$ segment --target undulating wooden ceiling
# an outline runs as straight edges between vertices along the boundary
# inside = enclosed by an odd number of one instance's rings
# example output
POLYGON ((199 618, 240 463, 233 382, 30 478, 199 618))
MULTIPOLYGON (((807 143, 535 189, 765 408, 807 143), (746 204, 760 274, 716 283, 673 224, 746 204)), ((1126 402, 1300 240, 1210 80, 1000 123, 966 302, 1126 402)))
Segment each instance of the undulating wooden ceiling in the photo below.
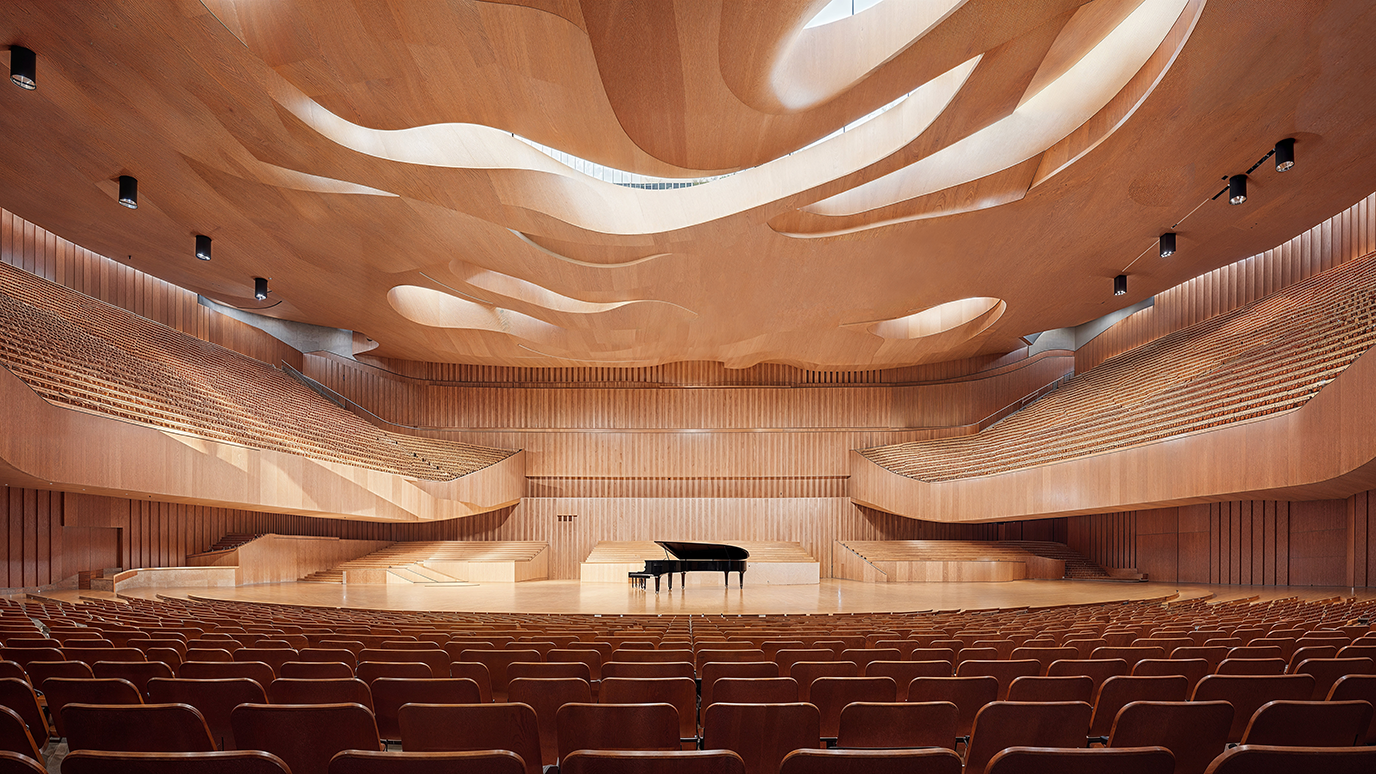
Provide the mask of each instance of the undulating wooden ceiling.
POLYGON ((897 366, 1012 350, 1024 335, 1092 320, 1198 274, 1273 247, 1376 189, 1376 9, 1366 0, 889 0, 832 24, 807 26, 828 0, 352 0, 10 0, 0 7, 0 41, 38 52, 38 90, 0 87, 0 206, 78 243, 227 304, 366 334, 384 357, 516 365, 642 365, 705 359, 740 368, 764 361, 838 370, 897 366), (1253 172, 1245 205, 1210 198, 1285 137, 1296 138, 1297 167, 1280 175, 1268 161, 1253 172), (619 185, 575 170, 577 159, 634 176, 707 182, 665 191, 619 185), (117 206, 115 179, 124 173, 139 178, 139 209, 117 206), (1158 258, 1156 237, 1175 226, 1179 252, 1158 258), (195 234, 214 237, 213 261, 193 258, 195 234), (253 300, 253 276, 270 277, 271 297, 253 300), (1111 278, 1126 270, 1131 292, 1114 298, 1111 278))

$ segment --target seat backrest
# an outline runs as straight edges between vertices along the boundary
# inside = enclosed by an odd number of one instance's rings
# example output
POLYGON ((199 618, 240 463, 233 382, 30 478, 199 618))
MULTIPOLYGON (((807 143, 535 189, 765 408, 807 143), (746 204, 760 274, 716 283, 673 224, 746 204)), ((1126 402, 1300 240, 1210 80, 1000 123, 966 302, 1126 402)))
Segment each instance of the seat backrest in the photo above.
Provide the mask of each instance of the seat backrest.
POLYGON ((322 679, 279 678, 270 683, 267 689, 268 702, 272 704, 338 704, 355 703, 360 704, 372 710, 372 698, 367 684, 361 680, 351 677, 322 679))
POLYGON ((903 750, 799 749, 788 754, 778 768, 779 774, 959 774, 961 770, 960 757, 950 750, 939 749, 903 750))
POLYGON ((679 716, 679 735, 681 739, 692 739, 697 737, 697 684, 690 678, 679 677, 675 678, 607 678, 602 681, 599 691, 599 702, 606 704, 631 704, 664 703, 674 706, 679 716))
POLYGON ((909 653, 908 660, 913 661, 945 661, 953 665, 956 663, 956 651, 951 648, 920 648, 915 648, 909 653))
MULTIPOLYGON (((434 648, 424 649, 398 649, 366 648, 357 655, 359 662, 414 662, 425 663, 430 667, 433 677, 451 677, 449 667, 452 659, 446 651, 434 648)), ((521 660, 540 661, 539 656, 521 660)))
POLYGON ((835 653, 829 649, 823 648, 802 648, 800 649, 781 649, 776 651, 773 660, 778 666, 778 676, 790 676, 792 665, 797 662, 830 661, 835 659, 835 653))
POLYGON ((1022 646, 1014 649, 1010 657, 1015 660, 1037 660, 1042 668, 1041 674, 1045 676, 1051 664, 1058 660, 1072 660, 1078 658, 1078 649, 1069 647, 1034 647, 1022 646))
POLYGON ((696 665, 696 660, 694 652, 688 649, 671 649, 659 650, 652 647, 644 648, 622 647, 614 651, 610 660, 620 662, 685 662, 696 665))
POLYGON ((279 670, 280 678, 305 679, 345 679, 354 677, 354 668, 344 662, 314 661, 293 661, 284 663, 279 670))
POLYGON ((1047 671, 1047 676, 1089 676, 1094 683, 1093 695, 1096 700, 1104 681, 1111 677, 1130 675, 1132 667, 1124 659, 1065 659, 1052 662, 1047 671))
POLYGON ((877 661, 899 661, 902 656, 899 650, 891 648, 854 648, 843 650, 837 659, 841 661, 849 661, 855 663, 859 670, 858 674, 863 674, 868 664, 877 661))
POLYGON ((944 747, 954 751, 959 721, 959 709, 951 702, 852 702, 841 709, 837 739, 837 747, 850 748, 944 747))
POLYGON ((172 668, 163 662, 155 661, 137 661, 133 662, 117 661, 99 661, 91 666, 96 678, 122 678, 134 684, 142 694, 146 694, 146 685, 149 680, 156 677, 169 678, 175 676, 172 668))
POLYGON ((910 682, 906 700, 910 702, 951 702, 959 708, 958 736, 969 736, 979 710, 987 704, 998 700, 999 685, 997 678, 990 676, 975 677, 917 678, 910 682))
MULTIPOLYGON (((703 709, 714 701, 714 685, 721 678, 769 678, 778 677, 778 667, 774 661, 757 661, 755 662, 711 662, 704 664, 701 672, 700 704, 703 709)), ((618 672, 617 676, 636 676, 634 675, 622 675, 618 672)))
POLYGON ((988 774, 1172 774, 1177 771, 1171 751, 1161 747, 1056 749, 1027 746, 1019 746, 1006 749, 994 756, 985 769, 988 774))
POLYGON ((67 660, 82 661, 92 665, 99 661, 145 661, 146 658, 142 651, 132 647, 63 647, 62 652, 67 660))
POLYGON ((236 751, 189 753, 159 753, 80 750, 72 752, 62 761, 62 774, 114 774, 118 772, 138 772, 142 774, 290 774, 284 761, 276 756, 262 751, 236 751))
POLYGON ((262 648, 250 647, 236 650, 231 654, 235 661, 259 662, 267 664, 273 671, 274 677, 279 676, 278 671, 283 664, 289 661, 299 661, 299 655, 297 650, 290 648, 262 648))
POLYGON ((784 758, 794 750, 820 747, 820 717, 817 707, 808 703, 778 703, 750 704, 718 702, 705 710, 703 729, 704 749, 726 749, 738 753, 744 762, 747 774, 775 774, 784 758))
POLYGON ((559 708, 568 703, 591 703, 592 697, 589 681, 581 678, 513 678, 508 685, 508 701, 525 703, 536 711, 543 765, 551 766, 556 764, 559 751, 559 740, 556 724, 559 708))
POLYGON ((813 682, 809 701, 817 707, 820 715, 820 732, 822 737, 834 738, 838 737, 841 711, 852 702, 897 702, 897 683, 889 677, 820 677, 813 682))
POLYGON ((1206 674, 1212 673, 1227 656, 1229 648, 1224 646, 1190 646, 1177 648, 1169 654, 1169 659, 1176 660, 1202 659, 1209 664, 1206 674))
POLYGON ((766 656, 763 650, 756 648, 730 648, 724 649, 712 648, 695 651, 694 659, 695 667, 700 670, 705 663, 714 662, 752 662, 764 660, 766 656))
POLYGON ((240 678, 253 680, 265 689, 275 678, 275 673, 270 665, 260 662, 244 661, 222 662, 204 662, 186 661, 177 669, 177 676, 181 678, 196 679, 221 679, 240 678))
POLYGON ((1168 658, 1170 659, 1145 659, 1137 663, 1131 672, 1133 676, 1185 676, 1191 689, 1201 679, 1212 672, 1208 661, 1200 658, 1190 659, 1168 658))
POLYGON ((370 685, 375 716, 380 736, 384 739, 396 740, 401 738, 399 719, 400 708, 408 703, 443 704, 477 704, 483 701, 480 687, 475 681, 467 678, 379 678, 370 685))
POLYGON ((1131 666, 1144 659, 1161 659, 1166 657, 1165 649, 1157 646, 1106 646, 1095 648, 1090 655, 1091 659, 1123 659, 1131 666))
POLYGON ((1220 755, 1209 767, 1206 774, 1291 774, 1295 772, 1322 772, 1326 774, 1367 774, 1376 769, 1376 747, 1323 748, 1247 745, 1233 748, 1220 755))
POLYGON ((525 764, 519 756, 509 751, 497 750, 454 752, 391 752, 348 750, 335 755, 329 766, 329 774, 452 774, 457 771, 466 774, 525 774, 525 764))
POLYGON ((557 715, 558 754, 561 759, 569 753, 581 749, 614 750, 680 750, 678 713, 671 704, 608 704, 568 703, 559 708, 557 715))
POLYGON ((1230 648, 1227 655, 1227 659, 1278 659, 1285 660, 1283 651, 1279 646, 1269 645, 1249 645, 1230 648))
POLYGON ((1105 737, 1110 734, 1114 720, 1120 710, 1129 703, 1138 701, 1161 702, 1174 702, 1185 701, 1190 697, 1188 679, 1182 676, 1119 676, 1108 679, 1102 686, 1096 702, 1089 736, 1105 737))
MULTIPOLYGON (((0 750, 12 752, 28 756, 38 761, 45 760, 39 744, 32 735, 24 719, 15 711, 0 704, 0 750)), ((42 744, 46 745, 48 740, 45 734, 42 744)))
POLYGON ((999 696, 1001 701, 1006 698, 1012 683, 1016 678, 1026 676, 1037 676, 1041 674, 1041 665, 1037 660, 970 660, 959 663, 956 668, 956 677, 987 676, 995 677, 999 683, 999 696))
POLYGON ((538 721, 533 708, 522 703, 480 704, 440 704, 408 703, 401 707, 398 714, 403 750, 430 752, 504 750, 515 753, 523 760, 526 774, 541 774, 542 770, 538 721))
POLYGON ((516 662, 508 665, 508 675, 509 681, 521 678, 577 678, 589 683, 592 679, 591 672, 587 664, 580 662, 516 662))
POLYGON ((58 736, 68 736, 62 709, 68 704, 75 703, 116 705, 131 704, 143 704, 142 695, 138 688, 128 681, 120 678, 49 678, 43 687, 48 707, 58 736))
POLYGON ((200 713, 218 749, 230 750, 237 749, 229 717, 234 707, 243 703, 266 703, 266 692, 257 682, 246 678, 203 679, 168 678, 154 678, 148 682, 147 691, 150 702, 159 704, 178 703, 195 707, 200 713))
POLYGON ((1221 662, 1214 674, 1225 675, 1277 675, 1284 674, 1287 665, 1284 659, 1280 658, 1229 658, 1221 662))
POLYGON ((1225 748, 1234 713, 1231 704, 1219 701, 1203 702, 1173 701, 1169 702, 1139 701, 1127 704, 1118 712, 1111 729, 1108 746, 1120 748, 1127 747, 1160 746, 1170 750, 1176 758, 1176 774, 1202 774, 1208 766, 1225 748))
POLYGON ((1007 699, 1011 701, 1033 701, 1050 702, 1079 701, 1092 704, 1094 685, 1092 679, 1086 676, 1059 676, 1053 677, 1025 676, 1015 678, 1010 686, 1007 699))
MULTIPOLYGON (((221 648, 189 648, 182 662, 190 661, 211 662, 233 662, 233 657, 229 650, 221 648)), ((180 663, 177 668, 180 670, 180 663)))
POLYGON ((1239 742, 1252 715, 1265 703, 1278 700, 1301 701, 1308 700, 1313 694, 1314 678, 1306 674, 1291 675, 1240 676, 1236 675, 1211 675, 1204 678, 1195 688, 1191 697, 1193 701, 1227 700, 1233 705, 1235 713, 1229 736, 1229 742, 1239 742))
POLYGON ((344 663, 352 669, 356 668, 358 659, 355 651, 343 648, 303 648, 298 651, 297 662, 307 662, 344 663))
POLYGON ((745 766, 739 755, 727 750, 649 751, 578 750, 570 753, 561 760, 560 774, 745 774, 745 766))
MULTIPOLYGON (((641 678, 670 677, 683 677, 694 678, 696 671, 693 662, 606 662, 601 666, 602 679, 614 677, 641 678)), ((777 667, 769 661, 769 676, 777 676, 777 667)), ((736 664, 723 664, 724 667, 740 666, 736 664)), ((709 669, 713 664, 705 664, 704 670, 709 669)), ((704 675, 704 691, 707 684, 704 675)))
POLYGON ((1243 735, 1242 744, 1280 746, 1329 747, 1348 746, 1364 743, 1366 733, 1372 722, 1373 710, 1371 703, 1361 700, 1343 701, 1270 701, 1255 711, 1243 735))
MULTIPOLYGON (((1369 701, 1376 708, 1376 675, 1351 675, 1341 677, 1336 681, 1325 698, 1330 701, 1361 700, 1369 701)), ((1368 729, 1364 744, 1376 744, 1376 718, 1372 724, 1368 729)))
POLYGON ((901 690, 917 677, 953 677, 953 668, 950 662, 942 661, 871 661, 862 672, 863 676, 878 677, 888 677, 893 678, 901 690))
MULTIPOLYGON (((738 678, 730 677, 718 679, 713 686, 712 703, 724 702, 739 703, 785 703, 797 701, 799 694, 799 683, 790 677, 756 678, 738 678)), ((704 712, 708 705, 704 705, 704 712)))
POLYGON ((1314 677, 1315 683, 1311 699, 1316 700, 1323 700, 1337 681, 1347 675, 1368 675, 1373 673, 1373 659, 1358 657, 1356 658, 1323 658, 1307 659, 1297 663, 1292 671, 1297 674, 1308 674, 1314 677))
POLYGON ((312 705, 268 704, 242 704, 231 712, 231 722, 238 745, 243 748, 270 752, 280 757, 288 766, 292 774, 327 774, 329 762, 336 753, 347 749, 375 750, 381 747, 372 713, 363 705, 352 703, 312 705))
POLYGON ((208 752, 216 750, 217 746, 200 712, 190 705, 178 703, 127 705, 99 705, 72 703, 62 709, 70 750, 111 750, 131 752, 208 752))
POLYGON ((1016 746, 1078 748, 1085 746, 1093 710, 1089 704, 1080 702, 1031 703, 999 701, 986 705, 977 715, 966 754, 965 774, 983 774, 995 754, 1007 748, 1016 746))
POLYGON ((805 661, 792 663, 789 676, 798 683, 798 693, 794 700, 799 701, 809 701, 810 688, 815 680, 825 677, 856 677, 860 674, 858 667, 854 662, 846 661, 805 661))
POLYGON ((601 680, 602 654, 598 650, 590 648, 568 647, 554 649, 545 654, 547 662, 559 663, 572 662, 586 664, 591 680, 601 680))
POLYGON ((383 662, 361 661, 355 669, 355 676, 366 683, 370 683, 380 678, 387 677, 412 678, 431 678, 435 676, 430 666, 422 662, 383 662))
POLYGON ((50 735, 48 725, 33 687, 25 680, 13 677, 0 678, 0 706, 8 707, 22 718, 34 740, 42 746, 46 746, 50 735))
POLYGON ((543 660, 538 651, 532 650, 466 649, 461 652, 458 661, 482 663, 488 669, 491 689, 494 695, 505 696, 509 679, 507 668, 511 663, 524 662, 537 662, 543 660))
POLYGON ((50 677, 89 678, 96 677, 89 665, 83 662, 75 661, 30 661, 25 668, 28 679, 33 686, 40 690, 44 681, 50 677))

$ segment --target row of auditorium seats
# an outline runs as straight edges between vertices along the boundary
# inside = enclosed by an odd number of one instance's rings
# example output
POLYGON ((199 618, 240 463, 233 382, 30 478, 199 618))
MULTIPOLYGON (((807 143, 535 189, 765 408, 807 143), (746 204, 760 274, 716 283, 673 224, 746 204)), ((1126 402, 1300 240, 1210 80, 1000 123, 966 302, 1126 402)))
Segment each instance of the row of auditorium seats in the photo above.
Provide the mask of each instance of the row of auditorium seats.
POLYGON ((134 314, 5 265, 0 265, 0 362, 44 398, 58 404, 219 441, 284 452, 432 480, 450 480, 498 462, 515 452, 383 431, 320 396, 279 369, 233 351, 178 332, 134 314))
POLYGON ((973 435, 876 447, 861 452, 871 461, 900 475, 933 482, 1000 473, 1112 451, 1259 418, 1300 407, 1376 343, 1370 304, 1349 302, 1369 297, 1376 288, 1376 253, 1294 285, 1241 308, 1207 320, 1110 359, 984 431, 973 435), (1334 308, 1357 310, 1347 314, 1332 314, 1334 308))
POLYGON ((10 663, 0 665, 0 696, 32 743, 15 732, 6 748, 41 756, 54 732, 66 737, 73 772, 107 755, 168 753, 166 739, 189 739, 187 755, 216 756, 203 748, 278 753, 292 771, 330 772, 335 752, 358 771, 380 771, 412 756, 508 750, 527 774, 553 762, 577 770, 579 749, 630 747, 627 772, 708 759, 753 774, 773 774, 787 766, 913 767, 919 754, 969 772, 1021 770, 994 761, 1003 749, 1026 746, 1074 749, 1085 764, 1123 771, 1122 749, 1159 746, 1177 773, 1240 765, 1220 756, 1226 744, 1242 742, 1245 748, 1323 746, 1340 767, 1371 738, 1376 683, 1367 649, 1376 639, 1362 619, 1375 605, 1354 600, 1291 600, 1259 604, 1152 601, 1038 610, 782 617, 616 617, 449 613, 393 613, 176 600, 99 602, 77 605, 0 603, 0 639, 10 663), (157 751, 144 742, 110 742, 108 729, 164 728, 157 751), (1280 662, 1277 674, 1227 674, 1229 663, 1280 662), (607 720, 620 712, 649 712, 654 719, 607 720), (422 741, 427 717, 442 741, 422 741), (330 733, 349 727, 360 733, 344 742, 330 733), (381 752, 384 738, 400 741, 402 751, 381 752), (607 734, 658 734, 614 742, 607 734), (947 750, 939 755, 917 749, 931 744, 947 750), (302 759, 306 739, 321 743, 302 759), (60 728, 49 728, 44 705, 60 728))

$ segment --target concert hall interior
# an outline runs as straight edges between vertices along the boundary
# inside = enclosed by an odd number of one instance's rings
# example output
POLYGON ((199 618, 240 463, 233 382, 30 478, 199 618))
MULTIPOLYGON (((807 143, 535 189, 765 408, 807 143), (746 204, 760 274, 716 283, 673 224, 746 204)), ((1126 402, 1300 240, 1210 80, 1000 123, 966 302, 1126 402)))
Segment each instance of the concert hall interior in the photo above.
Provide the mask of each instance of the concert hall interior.
POLYGON ((399 772, 713 774, 1098 772, 1376 771, 1376 753, 1376 253, 1376 8, 1364 0, 6 0, 0 13, 0 313, 0 772, 354 774, 399 772))

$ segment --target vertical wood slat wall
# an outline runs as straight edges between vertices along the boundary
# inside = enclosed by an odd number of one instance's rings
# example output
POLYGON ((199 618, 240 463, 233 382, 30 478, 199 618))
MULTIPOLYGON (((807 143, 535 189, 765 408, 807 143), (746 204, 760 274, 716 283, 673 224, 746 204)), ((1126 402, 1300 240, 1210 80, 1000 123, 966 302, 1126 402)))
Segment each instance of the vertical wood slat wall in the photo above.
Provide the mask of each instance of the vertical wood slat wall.
POLYGON ((121 263, 80 247, 0 208, 0 261, 160 323, 178 331, 233 350, 275 366, 284 361, 299 369, 302 365, 300 352, 258 329, 199 305, 196 294, 121 263))
POLYGON ((1191 279, 1157 295, 1154 306, 1140 311, 1119 322, 1079 349, 1076 354, 1076 373, 1082 373, 1110 358, 1178 330, 1242 306, 1323 271, 1376 251, 1376 194, 1372 194, 1341 213, 1275 248, 1191 279))
POLYGON ((1376 514, 1372 514, 1376 492, 1362 492, 1344 500, 1297 501, 1245 500, 1067 518, 1068 545, 1106 567, 1136 567, 1154 581, 1238 585, 1371 586, 1376 579, 1376 514))

